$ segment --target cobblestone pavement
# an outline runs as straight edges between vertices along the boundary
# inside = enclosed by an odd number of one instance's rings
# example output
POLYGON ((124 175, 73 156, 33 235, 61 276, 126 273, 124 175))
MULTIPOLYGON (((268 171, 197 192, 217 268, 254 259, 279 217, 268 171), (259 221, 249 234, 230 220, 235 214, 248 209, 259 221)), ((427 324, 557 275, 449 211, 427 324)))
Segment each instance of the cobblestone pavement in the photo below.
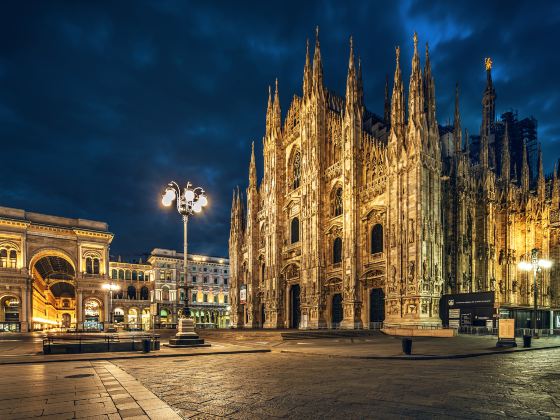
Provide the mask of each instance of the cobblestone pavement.
POLYGON ((67 362, 40 364, 2 366, 0 378, 0 419, 4 420, 33 418, 62 420, 66 419, 81 418, 114 420, 127 419, 174 419, 180 416, 134 378, 116 366, 108 362, 98 361, 96 362, 67 362))
POLYGON ((140 381, 186 418, 211 418, 215 416, 244 419, 282 417, 303 419, 312 418, 500 418, 508 417, 529 418, 560 418, 560 350, 541 350, 530 352, 496 355, 466 359, 419 361, 346 359, 283 353, 246 354, 150 360, 148 364, 140 360, 126 360, 114 362, 140 381))

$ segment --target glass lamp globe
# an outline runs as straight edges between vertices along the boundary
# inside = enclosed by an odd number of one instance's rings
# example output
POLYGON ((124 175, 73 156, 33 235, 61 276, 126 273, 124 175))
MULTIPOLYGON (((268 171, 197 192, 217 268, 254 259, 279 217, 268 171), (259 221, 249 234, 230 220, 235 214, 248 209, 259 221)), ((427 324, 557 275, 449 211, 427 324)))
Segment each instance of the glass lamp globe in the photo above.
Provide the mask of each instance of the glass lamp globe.
POLYGON ((207 197, 204 195, 200 195, 198 201, 202 205, 200 206, 205 207, 208 203, 207 197))
POLYGON ((192 208, 195 213, 197 213, 201 212, 202 208, 202 207, 199 201, 198 201, 193 204, 192 208))
POLYGON ((194 197, 194 191, 193 191, 189 189, 185 189, 185 193, 184 195, 187 202, 193 201, 194 197))

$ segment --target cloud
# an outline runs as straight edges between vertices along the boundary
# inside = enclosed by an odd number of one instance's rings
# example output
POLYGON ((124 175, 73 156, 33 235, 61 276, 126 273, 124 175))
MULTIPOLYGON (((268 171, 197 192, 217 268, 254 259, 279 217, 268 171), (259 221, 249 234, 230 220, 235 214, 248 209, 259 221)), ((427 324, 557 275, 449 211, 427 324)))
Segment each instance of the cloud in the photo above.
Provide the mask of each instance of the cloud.
POLYGON ((362 59, 366 107, 382 115, 385 76, 394 72, 394 45, 403 47, 401 63, 406 80, 410 72, 413 31, 418 31, 421 43, 429 41, 436 86, 438 120, 443 123, 453 115, 454 83, 460 82, 463 125, 476 133, 480 127, 481 97, 485 79, 483 60, 487 55, 495 59, 494 78, 498 95, 497 112, 516 107, 520 116, 533 115, 537 118, 548 172, 560 150, 560 125, 556 123, 560 108, 556 70, 560 67, 560 56, 554 53, 560 33, 560 7, 555 3, 529 3, 505 8, 502 2, 453 2, 429 0, 396 2, 340 1, 266 3, 234 2, 193 3, 180 1, 144 1, 133 6, 120 2, 33 2, 33 7, 15 2, 5 6, 0 18, 0 141, 2 145, 0 172, 0 204, 41 212, 107 221, 116 236, 111 251, 116 254, 140 254, 154 247, 182 248, 182 234, 180 216, 159 206, 159 194, 169 180, 190 181, 207 189, 211 204, 206 212, 194 217, 189 227, 190 249, 194 252, 226 256, 232 188, 247 185, 250 144, 256 141, 258 174, 262 177, 262 145, 268 86, 279 77, 281 105, 285 115, 293 95, 301 93, 306 37, 313 46, 315 26, 319 24, 325 79, 329 88, 344 94, 348 59, 348 37, 353 34, 356 52, 362 59))

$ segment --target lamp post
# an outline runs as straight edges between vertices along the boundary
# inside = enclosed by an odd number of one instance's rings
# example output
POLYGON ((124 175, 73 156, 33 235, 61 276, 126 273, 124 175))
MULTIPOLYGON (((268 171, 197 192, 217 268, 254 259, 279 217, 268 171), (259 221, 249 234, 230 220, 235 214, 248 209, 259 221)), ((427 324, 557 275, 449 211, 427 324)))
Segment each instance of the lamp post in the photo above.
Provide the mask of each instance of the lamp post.
POLYGON ((110 311, 110 316, 109 320, 110 324, 113 324, 113 302, 112 304, 113 296, 113 291, 115 291, 120 290, 120 286, 111 282, 112 283, 107 283, 102 285, 103 290, 108 290, 110 294, 110 307, 109 305, 110 311))
POLYGON ((536 334, 537 312, 538 308, 538 298, 537 277, 537 273, 545 269, 549 269, 552 265, 552 261, 545 259, 539 259, 538 254, 539 250, 536 248, 531 249, 531 261, 522 261, 518 264, 518 268, 523 271, 533 271, 533 309, 531 325, 532 327, 532 335, 535 336, 536 334))
MULTIPOLYGON (((183 258, 183 262, 184 280, 186 289, 185 302, 185 316, 190 317, 189 300, 189 292, 187 276, 187 269, 188 265, 187 254, 187 230, 189 217, 195 213, 200 213, 203 207, 207 206, 208 201, 204 190, 200 187, 193 188, 191 183, 187 182, 185 187, 181 188, 175 181, 171 181, 167 186, 162 196, 162 205, 169 207, 175 202, 178 213, 182 216, 183 224, 184 253, 183 258)), ((178 324, 179 296, 179 276, 176 283, 176 298, 177 306, 176 315, 178 324)))

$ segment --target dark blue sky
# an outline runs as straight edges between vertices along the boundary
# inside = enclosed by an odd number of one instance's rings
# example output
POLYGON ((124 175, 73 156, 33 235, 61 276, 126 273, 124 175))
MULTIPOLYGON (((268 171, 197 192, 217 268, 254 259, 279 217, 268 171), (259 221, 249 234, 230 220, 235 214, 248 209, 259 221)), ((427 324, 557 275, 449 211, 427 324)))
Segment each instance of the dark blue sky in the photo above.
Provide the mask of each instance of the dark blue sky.
POLYGON ((140 254, 154 247, 182 248, 182 228, 178 213, 159 208, 160 189, 170 180, 188 180, 207 189, 211 204, 207 212, 196 216, 189 227, 190 251, 227 257, 231 192, 236 184, 246 187, 251 140, 261 154, 268 86, 278 76, 284 113, 293 94, 300 94, 306 37, 313 39, 315 24, 320 26, 326 86, 343 94, 348 60, 348 37, 353 34, 356 53, 362 58, 365 99, 368 109, 382 115, 385 75, 394 73, 394 45, 402 45, 401 63, 407 87, 412 49, 412 34, 416 29, 422 46, 429 41, 437 98, 437 117, 441 124, 452 118, 455 81, 460 82, 463 125, 475 134, 480 127, 481 99, 485 78, 483 57, 493 57, 498 114, 513 107, 522 116, 534 115, 539 121, 538 135, 543 144, 546 171, 551 171, 554 160, 560 156, 560 52, 560 2, 429 1, 223 2, 145 1, 2 2, 0 21, 0 204, 44 213, 106 221, 116 235, 111 253, 127 255, 140 254))

